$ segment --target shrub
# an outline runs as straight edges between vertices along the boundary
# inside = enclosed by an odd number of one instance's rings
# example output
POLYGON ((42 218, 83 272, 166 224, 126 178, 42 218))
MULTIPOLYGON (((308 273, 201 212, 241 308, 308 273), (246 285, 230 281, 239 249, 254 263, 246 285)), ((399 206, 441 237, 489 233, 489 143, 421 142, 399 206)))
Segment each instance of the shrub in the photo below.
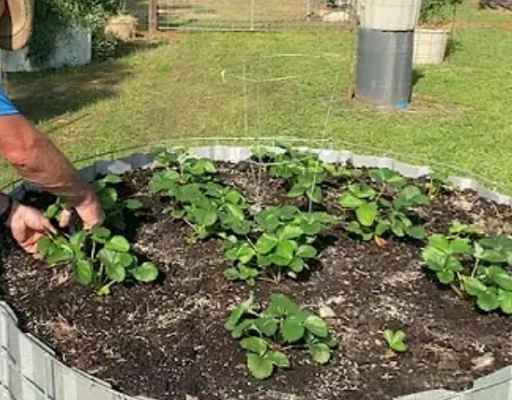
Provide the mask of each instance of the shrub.
POLYGON ((104 30, 106 18, 122 9, 122 0, 37 0, 35 4, 35 12, 33 32, 29 45, 30 49, 29 55, 32 61, 40 65, 47 61, 54 48, 58 35, 67 28, 73 26, 80 26, 91 29, 93 33, 93 58, 104 58, 115 51, 117 44, 115 40, 105 37, 104 30))
POLYGON ((454 17, 455 10, 458 4, 462 4, 462 0, 423 0, 422 3, 420 17, 420 24, 427 25, 439 25, 446 24, 450 19, 454 17))

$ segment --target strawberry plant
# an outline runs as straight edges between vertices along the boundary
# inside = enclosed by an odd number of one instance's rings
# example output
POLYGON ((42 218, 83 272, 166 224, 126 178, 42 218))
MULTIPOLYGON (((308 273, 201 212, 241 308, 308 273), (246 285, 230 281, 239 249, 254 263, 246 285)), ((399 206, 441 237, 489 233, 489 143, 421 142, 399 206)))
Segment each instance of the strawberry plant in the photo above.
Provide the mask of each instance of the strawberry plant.
POLYGON ((507 271, 512 265, 512 239, 502 236, 485 237, 473 240, 469 238, 449 237, 441 235, 435 235, 430 238, 428 245, 423 251, 423 259, 427 267, 434 272, 438 280, 443 284, 449 285, 461 296, 465 295, 474 298, 478 307, 483 311, 488 312, 499 309, 506 314, 512 314, 512 275, 507 271))
POLYGON ((175 167, 156 172, 150 183, 150 190, 154 193, 162 193, 174 200, 177 205, 170 210, 175 218, 183 219, 189 223, 198 238, 203 239, 215 233, 223 234, 234 233, 240 235, 248 234, 252 226, 246 217, 247 203, 239 192, 231 188, 226 187, 215 181, 213 175, 216 171, 214 164, 207 160, 164 154, 160 156, 161 163, 167 162, 175 167))
POLYGON ((327 323, 313 313, 302 309, 292 300, 281 294, 273 294, 266 310, 261 311, 259 306, 255 304, 253 296, 233 309, 225 324, 226 329, 231 332, 232 337, 240 340, 240 345, 246 352, 248 370, 254 378, 262 380, 269 378, 276 368, 288 368, 290 364, 289 357, 283 352, 288 349, 299 349, 305 347, 314 361, 320 364, 326 364, 332 356, 332 349, 336 346, 336 342, 330 332, 327 323))
POLYGON ((359 236, 364 240, 370 240, 374 238, 379 238, 389 232, 398 237, 411 237, 417 239, 424 239, 426 235, 424 228, 414 223, 417 216, 414 212, 415 207, 429 204, 429 200, 418 187, 411 185, 406 185, 403 178, 394 173, 390 173, 385 170, 376 170, 369 174, 382 186, 379 192, 365 183, 351 183, 346 190, 338 199, 339 204, 346 210, 350 210, 350 216, 356 217, 345 226, 348 231, 359 236), (388 190, 389 184, 395 190, 388 190))
POLYGON ((321 203, 323 198, 321 184, 328 178, 330 170, 326 164, 314 153, 298 151, 286 146, 279 146, 280 152, 261 151, 256 151, 256 155, 259 160, 266 159, 265 165, 270 167, 269 170, 272 176, 285 179, 289 182, 290 188, 288 194, 289 197, 295 198, 303 196, 309 200, 311 209, 313 203, 321 203))
MULTIPOLYGON (((115 175, 106 175, 106 176, 94 182, 95 188, 106 215, 105 225, 116 229, 123 230, 126 228, 127 211, 133 212, 142 208, 143 204, 138 199, 131 199, 121 200, 116 185, 122 183, 122 177, 115 175)), ((58 219, 60 214, 65 207, 61 199, 58 198, 55 203, 50 205, 45 212, 45 216, 50 219, 58 219)))
POLYGON ((272 267, 277 268, 277 279, 279 280, 282 271, 294 278, 307 267, 308 261, 315 258, 318 252, 314 245, 318 235, 334 223, 334 219, 326 213, 317 212, 307 213, 301 212, 298 208, 291 206, 273 207, 263 210, 255 216, 256 230, 260 233, 254 241, 249 238, 228 240, 226 244, 225 257, 229 260, 235 262, 236 266, 225 271, 226 277, 231 280, 244 280, 252 285, 261 272, 272 267))
POLYGON ((384 331, 384 337, 388 346, 391 351, 396 352, 403 353, 401 352, 406 352, 408 348, 405 342, 406 338, 406 333, 401 330, 395 331, 388 329, 384 331))
POLYGON ((157 279, 159 272, 156 266, 149 262, 139 263, 138 259, 131 251, 131 247, 127 239, 122 236, 114 235, 106 228, 100 227, 90 232, 81 231, 68 237, 63 236, 49 237, 42 238, 38 243, 38 249, 40 253, 51 267, 62 265, 69 265, 76 281, 85 286, 90 286, 94 288, 98 295, 108 295, 112 285, 122 283, 130 279, 139 282, 151 282, 157 279))

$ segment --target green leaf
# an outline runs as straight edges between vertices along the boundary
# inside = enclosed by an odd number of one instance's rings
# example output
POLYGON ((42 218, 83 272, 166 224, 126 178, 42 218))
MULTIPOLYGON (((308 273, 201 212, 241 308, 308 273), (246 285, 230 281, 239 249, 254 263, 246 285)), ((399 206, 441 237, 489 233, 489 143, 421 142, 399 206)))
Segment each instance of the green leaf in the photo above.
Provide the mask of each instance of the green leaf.
POLYGON ((485 293, 488 289, 486 285, 482 283, 479 279, 472 277, 465 277, 462 281, 465 292, 472 296, 478 297, 479 296, 483 293, 485 293))
POLYGON ((325 364, 330 360, 331 356, 331 351, 328 345, 327 345, 323 343, 316 343, 318 344, 313 344, 309 346, 309 351, 314 361, 320 364, 325 364))
POLYGON ((268 348, 268 344, 267 343, 264 339, 257 337, 249 337, 241 340, 240 343, 241 347, 246 350, 250 351, 259 355, 259 356, 263 356, 266 352, 268 348))
POLYGON ((270 337, 274 336, 278 329, 278 325, 277 320, 271 317, 261 317, 254 321, 254 323, 259 332, 268 337, 270 337))
POLYGON ((305 193, 306 189, 302 184, 298 183, 298 184, 293 185, 289 192, 288 192, 287 196, 291 198, 294 198, 302 196, 305 193))
POLYGON ((272 294, 271 299, 267 312, 270 316, 281 317, 296 314, 300 312, 300 308, 296 303, 286 296, 282 294, 272 294))
POLYGON ((378 208, 376 203, 365 203, 356 209, 356 214, 357 218, 361 225, 369 227, 373 225, 378 214, 378 208))
POLYGON ((172 190, 176 189, 176 184, 179 179, 179 175, 176 171, 170 170, 166 170, 168 171, 161 172, 154 175, 149 184, 150 191, 155 193, 172 190))
POLYGON ((467 239, 463 239, 457 238, 453 240, 452 240, 449 245, 449 252, 452 254, 459 254, 468 255, 472 254, 473 250, 471 246, 470 241, 467 239))
POLYGON ((111 236, 111 231, 108 229, 104 227, 97 227, 92 231, 92 235, 91 237, 93 241, 104 244, 111 236))
POLYGON ((480 293, 477 299, 477 304, 480 309, 486 312, 490 312, 495 310, 500 307, 500 300, 496 291, 489 288, 486 292, 480 293))
POLYGON ((312 258, 316 257, 317 253, 317 251, 313 246, 307 245, 303 245, 298 247, 297 254, 298 257, 307 258, 312 258))
POLYGON ((46 257, 54 246, 53 242, 52 241, 49 237, 43 237, 38 241, 37 245, 38 251, 43 257, 46 257))
POLYGON ((71 262, 74 258, 74 254, 70 247, 58 246, 53 248, 53 249, 46 259, 47 263, 51 266, 55 266, 56 265, 71 262))
POLYGON ((355 184, 348 186, 349 191, 355 196, 358 198, 363 199, 373 199, 377 194, 377 193, 374 189, 367 185, 355 184))
POLYGON ((317 336, 325 339, 328 335, 328 324, 319 317, 315 315, 311 315, 306 318, 304 324, 305 328, 312 333, 317 336))
POLYGON ((512 314, 512 292, 503 290, 500 290, 498 295, 501 309, 504 313, 509 315, 512 314))
POLYGON ((294 343, 302 339, 305 333, 304 322, 301 318, 297 318, 296 316, 292 315, 283 321, 281 328, 281 332, 284 340, 288 343, 294 343))
POLYGON ((94 270, 92 265, 89 261, 81 259, 76 262, 73 269, 74 274, 74 278, 82 285, 87 286, 91 284, 93 280, 94 276, 94 270))
POLYGON ((124 201, 124 204, 126 208, 133 211, 138 210, 144 207, 142 202, 140 200, 134 199, 128 199, 124 201))
POLYGON ((144 262, 142 265, 132 270, 131 269, 131 273, 137 281, 147 283, 155 281, 158 278, 159 272, 158 268, 153 263, 149 262, 144 262))
POLYGON ((234 246, 225 252, 225 256, 228 260, 239 261, 243 264, 247 264, 251 261, 255 254, 254 250, 249 243, 245 242, 239 242, 234 246))
POLYGON ((106 243, 105 247, 106 249, 118 252, 126 253, 130 251, 130 245, 126 238, 125 238, 121 236, 117 235, 113 237, 106 243))
POLYGON ((508 291, 512 291, 512 276, 509 274, 502 268, 496 266, 492 266, 487 269, 487 273, 490 279, 502 289, 508 291))
POLYGON ((319 204, 322 202, 323 197, 321 188, 319 186, 315 185, 314 187, 309 187, 306 192, 306 194, 309 200, 310 200, 314 203, 319 204))
POLYGON ((406 334, 401 330, 396 331, 389 330, 385 330, 384 335, 386 341, 391 349, 397 352, 403 352, 407 351, 407 345, 405 344, 406 334))
POLYGON ((258 240, 255 246, 258 253, 264 255, 269 253, 276 247, 279 242, 278 238, 275 236, 270 234, 264 233, 258 240))
POLYGON ((224 270, 224 277, 229 280, 231 281, 235 281, 241 279, 240 274, 237 268, 229 268, 224 270))
POLYGON ((259 380, 263 380, 269 378, 273 374, 274 366, 273 361, 269 358, 261 357, 258 355, 250 352, 247 356, 247 365, 249 370, 253 377, 259 380))
POLYGON ((345 192, 340 197, 338 201, 338 202, 342 207, 352 209, 356 209, 366 202, 365 201, 360 199, 352 194, 353 193, 345 192))
POLYGON ((437 271, 436 275, 440 282, 447 285, 452 283, 454 281, 455 277, 455 275, 453 271, 451 270, 443 270, 438 272, 437 271))
POLYGON ((419 240, 423 240, 425 239, 427 235, 425 229, 421 226, 414 226, 412 227, 411 227, 406 230, 408 235, 413 238, 419 240))
POLYGON ((123 181, 121 177, 117 175, 110 174, 101 179, 102 182, 112 184, 118 184, 122 182, 123 181))
POLYGON ((286 240, 295 239, 299 237, 304 233, 302 229, 298 226, 290 225, 286 225, 279 233, 279 239, 282 240, 286 240))
POLYGON ((279 368, 288 368, 290 367, 290 363, 288 358, 284 353, 277 351, 271 351, 267 353, 266 358, 268 358, 273 364, 274 365, 279 368))
POLYGON ((116 208, 116 204, 118 200, 118 195, 117 191, 113 188, 108 187, 103 189, 98 192, 98 195, 100 202, 105 210, 109 211, 114 209, 116 208))
POLYGON ((105 267, 105 271, 109 279, 115 282, 120 283, 124 281, 126 277, 126 271, 124 267, 122 265, 118 264, 107 264, 105 267))
POLYGON ((382 168, 380 169, 371 170, 369 174, 371 178, 375 181, 382 183, 386 183, 395 186, 402 186, 407 182, 401 175, 394 171, 388 168, 382 168))
POLYGON ((255 308, 254 297, 252 293, 248 300, 245 301, 233 309, 225 324, 225 326, 228 331, 232 331, 236 326, 244 315, 255 308))
POLYGON ((216 210, 212 208, 205 208, 193 206, 186 209, 191 213, 193 218, 193 222, 203 226, 208 227, 212 226, 216 223, 218 219, 218 215, 216 210))
POLYGON ((272 257, 272 261, 275 265, 280 266, 288 266, 292 262, 294 258, 294 254, 296 247, 296 243, 290 240, 284 240, 279 242, 274 252, 272 257))
POLYGON ((303 259, 296 257, 298 258, 294 258, 292 262, 289 264, 289 268, 294 272, 296 273, 300 273, 303 271, 305 264, 303 260, 303 259))
POLYGON ((46 218, 51 219, 56 218, 60 212, 61 212, 62 208, 60 204, 51 204, 47 209, 44 215, 46 218))

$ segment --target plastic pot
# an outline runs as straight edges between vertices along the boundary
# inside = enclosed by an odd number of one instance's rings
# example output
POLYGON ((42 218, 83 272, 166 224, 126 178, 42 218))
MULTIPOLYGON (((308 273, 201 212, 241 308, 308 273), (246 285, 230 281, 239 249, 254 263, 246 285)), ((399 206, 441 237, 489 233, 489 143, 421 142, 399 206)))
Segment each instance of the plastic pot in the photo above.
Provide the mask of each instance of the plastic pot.
POLYGON ((450 35, 450 31, 446 29, 432 29, 420 28, 415 30, 414 41, 413 63, 417 65, 423 65, 428 64, 435 65, 440 64, 444 61, 446 54, 450 35))

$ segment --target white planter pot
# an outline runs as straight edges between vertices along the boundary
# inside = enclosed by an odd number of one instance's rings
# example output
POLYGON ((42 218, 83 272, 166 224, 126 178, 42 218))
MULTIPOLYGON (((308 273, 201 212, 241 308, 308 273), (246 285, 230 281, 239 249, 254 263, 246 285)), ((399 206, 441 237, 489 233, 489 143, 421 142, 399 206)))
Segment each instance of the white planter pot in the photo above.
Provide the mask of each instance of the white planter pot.
POLYGON ((417 65, 432 64, 441 64, 444 60, 446 55, 450 32, 445 29, 417 29, 415 32, 413 58, 413 63, 417 65))
POLYGON ((414 30, 419 18, 421 6, 421 0, 360 0, 358 12, 360 17, 360 24, 362 28, 386 31, 407 31, 414 30))
POLYGON ((1 51, 2 65, 2 69, 6 72, 26 72, 35 71, 43 69, 58 68, 69 66, 78 66, 87 64, 91 62, 92 54, 92 37, 90 30, 81 28, 69 28, 57 37, 55 49, 49 57, 48 61, 43 65, 35 65, 28 56, 29 52, 29 48, 24 48, 13 52, 1 51))

